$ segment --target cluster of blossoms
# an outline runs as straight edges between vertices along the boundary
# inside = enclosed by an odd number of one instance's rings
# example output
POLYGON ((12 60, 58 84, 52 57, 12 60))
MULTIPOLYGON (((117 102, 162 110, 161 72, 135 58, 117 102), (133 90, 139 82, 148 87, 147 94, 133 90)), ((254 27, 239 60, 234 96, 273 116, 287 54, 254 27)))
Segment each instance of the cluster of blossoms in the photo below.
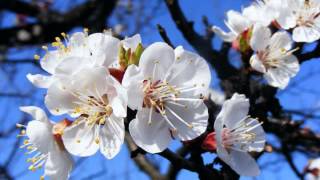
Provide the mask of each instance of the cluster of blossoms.
MULTIPOLYGON (((137 110, 135 118, 128 123, 129 132, 136 144, 144 150, 150 153, 158 153, 166 149, 174 138, 184 142, 193 140, 205 133, 208 125, 208 110, 204 102, 205 95, 208 94, 211 76, 208 64, 202 57, 186 50, 180 46, 174 49, 164 42, 156 42, 145 48, 142 45, 140 35, 138 35, 120 40, 112 36, 110 32, 88 34, 87 30, 75 33, 70 36, 62 32, 63 41, 58 36, 52 44, 52 48, 42 47, 46 52, 43 58, 35 54, 35 59, 40 59, 41 67, 49 73, 49 75, 33 74, 27 74, 29 81, 38 87, 47 89, 45 104, 51 114, 56 115, 68 114, 71 120, 65 119, 56 123, 49 120, 42 109, 32 106, 23 106, 21 110, 32 115, 34 119, 25 126, 18 123, 18 127, 22 128, 20 136, 27 136, 23 146, 28 150, 27 154, 35 154, 27 161, 32 163, 28 168, 33 171, 44 166, 45 170, 41 179, 48 177, 52 179, 67 179, 73 165, 70 155, 81 156, 91 156, 99 150, 109 160, 119 153, 125 137, 125 119, 127 115, 127 106, 133 110, 137 110)), ((254 160, 247 152, 254 151, 262 151, 265 141, 263 129, 258 121, 247 116, 249 108, 249 101, 242 95, 236 94, 223 104, 223 108, 215 123, 215 137, 211 137, 216 143, 216 151, 221 158, 239 173, 245 175, 256 175, 260 171, 254 160), (244 161, 251 169, 244 171, 239 169, 244 161)))
MULTIPOLYGON (((140 34, 121 40, 113 36, 111 32, 95 33, 89 35, 87 30, 70 35, 61 32, 62 38, 56 37, 50 48, 44 45, 45 55, 41 58, 38 54, 34 57, 40 60, 40 65, 49 75, 27 74, 28 80, 37 87, 47 89, 45 104, 52 115, 69 115, 70 120, 65 119, 56 123, 50 120, 42 109, 32 106, 25 106, 20 109, 34 117, 27 125, 16 125, 22 129, 19 136, 26 137, 22 146, 28 150, 27 154, 34 154, 27 161, 31 163, 29 169, 33 171, 44 166, 45 170, 41 179, 48 177, 52 179, 68 179, 73 165, 71 155, 80 156, 91 156, 99 150, 109 160, 119 153, 121 147, 124 142, 127 113, 127 107, 137 112, 135 118, 126 124, 130 134, 137 146, 150 153, 159 153, 166 149, 174 138, 187 143, 206 133, 202 146, 204 150, 216 152, 219 157, 240 175, 255 176, 259 174, 259 167, 249 153, 263 151, 265 144, 265 133, 259 121, 249 116, 249 100, 243 95, 235 93, 230 99, 223 102, 221 111, 214 122, 214 132, 206 132, 208 124, 208 110, 204 102, 205 95, 208 94, 211 77, 209 66, 203 58, 179 46, 174 49, 165 43, 159 41, 143 48, 140 34)), ((269 84, 282 89, 288 85, 290 79, 299 72, 299 63, 293 52, 297 50, 292 48, 293 42, 313 42, 320 38, 319 22, 320 2, 313 0, 267 0, 255 2, 240 13, 232 10, 228 12, 226 24, 231 32, 226 32, 215 26, 211 29, 225 41, 232 42, 234 48, 243 53, 252 52, 250 62, 252 69, 262 73, 269 84), (292 30, 292 40, 290 34, 284 30, 292 30)))
POLYGON ((299 70, 299 63, 297 59, 293 54, 297 49, 292 49, 292 44, 295 42, 311 43, 320 39, 320 1, 316 0, 258 0, 249 6, 244 8, 241 13, 231 10, 227 12, 227 19, 226 24, 231 32, 226 32, 215 26, 211 29, 225 41, 232 42, 234 48, 242 52, 247 52, 252 50, 254 53, 251 58, 250 62, 252 69, 263 74, 267 82, 272 86, 283 89, 288 85, 290 78, 295 76, 299 70), (272 33, 271 29, 276 32, 272 33))

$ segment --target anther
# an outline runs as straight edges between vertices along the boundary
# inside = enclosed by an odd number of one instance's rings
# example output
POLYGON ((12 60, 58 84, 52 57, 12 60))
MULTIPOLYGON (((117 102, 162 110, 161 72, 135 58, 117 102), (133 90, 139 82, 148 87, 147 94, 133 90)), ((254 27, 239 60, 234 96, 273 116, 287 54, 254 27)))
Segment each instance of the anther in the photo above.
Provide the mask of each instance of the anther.
POLYGON ((40 60, 40 56, 36 54, 34 56, 35 61, 36 60, 40 60))

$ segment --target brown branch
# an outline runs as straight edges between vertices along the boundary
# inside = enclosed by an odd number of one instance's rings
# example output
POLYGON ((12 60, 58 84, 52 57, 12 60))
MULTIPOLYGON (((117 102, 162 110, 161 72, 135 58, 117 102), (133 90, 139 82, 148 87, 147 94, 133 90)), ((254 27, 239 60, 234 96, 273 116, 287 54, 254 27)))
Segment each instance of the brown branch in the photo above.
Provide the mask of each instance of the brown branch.
POLYGON ((168 36, 164 28, 159 24, 157 24, 157 28, 160 35, 164 41, 165 42, 170 46, 173 48, 174 48, 174 46, 168 36))
MULTIPOLYGON (((170 164, 170 165, 167 171, 166 177, 169 179, 176 179, 177 176, 181 169, 181 168, 178 167, 173 165, 174 164, 170 164)), ((182 146, 181 148, 176 151, 177 154, 183 158, 185 158, 185 157, 190 151, 186 146, 182 146)))
POLYGON ((220 174, 217 170, 213 169, 210 169, 200 164, 187 160, 171 151, 168 149, 167 149, 162 152, 158 153, 161 156, 165 158, 170 161, 172 165, 178 167, 176 168, 181 168, 194 172, 198 173, 200 177, 200 175, 204 178, 212 179, 217 178, 215 179, 220 179, 222 178, 220 174))
POLYGON ((320 56, 320 43, 319 41, 316 47, 313 51, 302 54, 300 53, 296 54, 297 57, 300 63, 304 63, 303 62, 311 60, 315 58, 319 58, 320 56))
POLYGON ((301 174, 297 168, 294 163, 291 155, 289 150, 287 149, 286 145, 282 144, 283 148, 282 149, 283 154, 285 157, 289 165, 293 171, 296 175, 298 177, 302 180, 303 180, 303 174, 301 174))

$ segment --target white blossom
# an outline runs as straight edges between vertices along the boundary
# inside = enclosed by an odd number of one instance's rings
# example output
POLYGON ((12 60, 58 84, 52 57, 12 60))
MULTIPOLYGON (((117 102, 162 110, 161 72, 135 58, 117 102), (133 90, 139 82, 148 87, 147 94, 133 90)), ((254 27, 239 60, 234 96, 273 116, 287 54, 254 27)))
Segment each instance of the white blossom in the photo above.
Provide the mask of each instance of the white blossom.
POLYGON ((101 154, 102 152, 107 159, 113 158, 119 151, 124 139, 124 123, 123 118, 126 117, 127 95, 125 90, 118 81, 108 74, 108 71, 103 67, 93 67, 89 68, 84 68, 70 77, 53 84, 48 88, 48 92, 45 98, 45 102, 50 112, 55 115, 65 114, 66 113, 78 118, 72 125, 66 128, 62 136, 63 141, 67 150, 72 154, 80 156, 88 156, 93 154, 100 148, 101 154))
POLYGON ((242 13, 244 17, 248 18, 253 24, 257 23, 261 24, 265 26, 269 26, 271 22, 273 22, 279 15, 279 7, 283 6, 282 1, 283 0, 258 0, 254 2, 249 6, 245 8, 244 8, 242 13))
POLYGON ((226 26, 230 29, 230 32, 226 32, 224 31, 220 28, 216 26, 213 26, 212 28, 213 32, 214 32, 219 36, 225 41, 228 42, 232 42, 238 38, 241 34, 249 30, 249 29, 252 25, 252 22, 246 17, 242 14, 238 12, 233 10, 229 10, 226 15, 227 15, 227 21, 225 21, 226 26))
POLYGON ((52 76, 47 76, 39 74, 33 75, 28 73, 27 78, 36 86, 42 88, 48 88, 55 80, 60 79, 66 76, 70 76, 85 67, 89 67, 102 66, 106 68, 113 67, 117 68, 118 64, 118 56, 119 50, 121 43, 126 48, 136 48, 137 44, 141 43, 141 39, 139 34, 121 41, 113 36, 108 32, 102 33, 95 33, 88 35, 88 32, 76 32, 70 38, 67 34, 62 33, 65 42, 58 37, 57 37, 55 42, 52 43, 52 46, 56 48, 56 50, 48 50, 48 47, 44 46, 46 53, 40 61, 41 67, 52 76))
POLYGON ((252 68, 264 74, 265 79, 267 80, 270 85, 284 89, 288 85, 290 78, 295 76, 299 70, 299 63, 296 57, 292 53, 296 50, 292 50, 292 41, 289 34, 285 32, 277 32, 271 36, 271 32, 268 28, 261 25, 256 25, 253 30, 252 35, 250 42, 251 47, 256 53, 251 57, 250 62, 252 68))
POLYGON ((308 42, 308 43, 316 41, 320 38, 320 32, 319 28, 320 24, 320 1, 316 0, 283 0, 283 4, 280 9, 280 13, 278 18, 276 19, 280 26, 285 29, 289 29, 294 28, 292 34, 294 41, 299 42, 308 42))
POLYGON ((208 118, 208 111, 202 99, 203 93, 207 92, 210 83, 211 77, 209 68, 205 60, 197 55, 187 51, 180 47, 178 47, 174 50, 165 43, 158 42, 151 45, 142 53, 138 68, 134 65, 129 66, 124 76, 122 83, 124 87, 128 89, 128 106, 132 109, 137 109, 138 111, 135 119, 130 122, 129 127, 130 133, 136 144, 148 152, 153 153, 160 152, 167 148, 172 138, 177 138, 183 141, 191 140, 199 136, 206 130, 208 118))
POLYGON ((234 94, 231 99, 225 101, 220 112, 217 117, 214 124, 214 128, 216 136, 217 148, 217 155, 227 164, 240 175, 249 176, 257 176, 260 172, 258 165, 248 152, 255 151, 261 152, 264 148, 265 140, 265 134, 260 122, 259 121, 248 116, 249 106, 249 102, 244 95, 234 94))
POLYGON ((44 175, 39 179, 45 179, 43 178, 48 177, 53 180, 64 180, 68 179, 70 173, 73 166, 73 162, 71 157, 68 153, 64 148, 63 144, 59 144, 56 139, 53 135, 53 128, 55 123, 49 120, 43 110, 37 107, 31 106, 20 107, 20 110, 29 114, 35 119, 30 121, 27 126, 21 125, 19 124, 16 126, 27 129, 23 130, 20 136, 27 136, 21 148, 25 148, 29 151, 25 154, 32 155, 27 161, 31 163, 28 170, 34 171, 44 166, 44 175))
POLYGON ((315 159, 311 160, 307 168, 308 173, 306 175, 306 179, 309 180, 319 180, 320 178, 320 158, 315 159))

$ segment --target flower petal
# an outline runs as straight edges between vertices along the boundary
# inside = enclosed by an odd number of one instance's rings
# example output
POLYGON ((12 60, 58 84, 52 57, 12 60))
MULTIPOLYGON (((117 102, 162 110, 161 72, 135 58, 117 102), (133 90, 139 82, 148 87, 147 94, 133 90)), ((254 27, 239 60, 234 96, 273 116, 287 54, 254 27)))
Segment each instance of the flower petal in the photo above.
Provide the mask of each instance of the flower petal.
POLYGON ((131 49, 131 53, 133 50, 134 52, 139 43, 141 43, 141 38, 140 34, 137 34, 131 37, 127 38, 126 38, 123 40, 121 42, 123 46, 126 50, 131 49))
POLYGON ((262 24, 256 24, 253 28, 252 32, 252 36, 250 40, 250 44, 251 48, 255 51, 261 51, 265 50, 265 49, 268 45, 270 40, 271 34, 271 33, 270 29, 266 27, 261 25, 262 24))
POLYGON ((73 112, 73 111, 76 106, 77 105, 72 102, 75 102, 78 98, 68 91, 65 86, 59 83, 53 83, 48 89, 47 94, 45 97, 45 103, 48 109, 51 113, 55 115, 59 115, 64 114, 69 112, 73 112))
POLYGON ((287 73, 281 71, 281 69, 277 68, 271 68, 273 69, 269 69, 264 75, 264 77, 267 81, 269 85, 283 89, 288 85, 290 78, 287 73))
POLYGON ((113 88, 115 88, 116 93, 112 93, 107 97, 110 97, 110 103, 113 109, 113 112, 115 116, 120 117, 126 117, 127 115, 127 104, 128 100, 127 91, 116 79, 110 76, 107 79, 110 84, 113 88))
POLYGON ((232 32, 233 32, 238 35, 245 31, 246 30, 251 26, 251 22, 245 17, 240 13, 236 11, 232 10, 229 10, 227 13, 227 20, 226 24, 232 32))
POLYGON ((293 31, 293 36, 292 36, 294 41, 297 42, 305 42, 310 43, 315 41, 319 39, 320 38, 320 34, 319 30, 315 27, 299 26, 300 27, 296 27, 293 31))
POLYGON ((250 64, 253 69, 257 71, 262 73, 266 73, 266 69, 265 67, 259 58, 258 55, 255 54, 251 56, 250 60, 250 64))
POLYGON ((33 118, 34 120, 41 121, 45 123, 50 123, 46 114, 43 110, 43 109, 40 108, 35 106, 21 106, 19 109, 24 112, 30 114, 33 118))
POLYGON ((95 34, 91 34, 88 38, 88 44, 90 52, 91 52, 96 65, 107 67, 113 63, 117 61, 117 57, 118 53, 120 40, 110 35, 107 35, 103 33, 93 33, 95 34))
POLYGON ((108 119, 103 127, 100 131, 100 150, 103 155, 108 159, 112 159, 114 156, 118 154, 124 141, 124 136, 125 131, 124 126, 124 122, 123 118, 118 118, 114 116, 112 116, 108 119))
POLYGON ((269 84, 275 87, 279 87, 279 88, 283 89, 288 85, 290 78, 295 76, 299 71, 300 67, 298 60, 294 55, 289 55, 281 59, 281 63, 279 67, 277 68, 269 69, 267 73, 266 72, 265 77, 269 84))
POLYGON ((237 151, 231 150, 230 153, 231 158, 231 162, 228 163, 226 162, 228 165, 240 175, 247 176, 257 176, 260 174, 260 170, 259 167, 256 162, 248 153, 237 151))
POLYGON ((63 59, 60 54, 58 50, 53 50, 55 51, 51 51, 47 52, 45 56, 40 60, 40 64, 42 68, 48 72, 48 73, 53 74, 55 73, 55 68, 60 64, 63 59))
POLYGON ((46 153, 53 147, 54 143, 54 141, 52 133, 52 125, 42 121, 34 120, 28 123, 26 130, 26 135, 28 136, 30 143, 31 143, 42 153, 46 153))
POLYGON ((48 177, 53 180, 67 180, 69 177, 69 173, 70 175, 73 166, 73 162, 71 156, 65 151, 56 150, 54 151, 50 151, 48 157, 48 158, 45 164, 45 171, 44 173, 46 177, 48 177))
POLYGON ((290 50, 292 46, 292 41, 289 34, 286 32, 276 32, 271 38, 270 42, 270 46, 273 46, 269 49, 280 49, 284 48, 286 50, 290 50))
POLYGON ((53 78, 50 76, 46 76, 39 74, 31 75, 33 74, 28 73, 27 75, 27 79, 34 85, 39 88, 48 88, 51 84, 53 82, 53 78))
POLYGON ((249 109, 249 100, 243 95, 235 93, 232 97, 232 98, 224 102, 221 112, 218 114, 217 119, 220 118, 222 118, 223 123, 225 124, 227 128, 232 129, 239 121, 243 119, 248 115, 249 109))
POLYGON ((174 51, 170 46, 165 43, 161 42, 151 44, 149 47, 146 48, 142 54, 140 59, 139 66, 145 78, 151 78, 154 82, 158 80, 162 80, 165 76, 167 72, 170 68, 174 62, 175 57, 174 56, 174 51))
POLYGON ((139 69, 136 65, 130 65, 127 69, 124 75, 122 82, 123 88, 124 86, 127 90, 128 96, 128 105, 131 109, 135 110, 136 109, 141 109, 143 104, 143 80, 144 80, 142 75, 139 69))
POLYGON ((187 141, 192 140, 198 137, 203 133, 206 131, 208 123, 208 110, 205 104, 201 101, 196 101, 198 102, 185 102, 182 104, 186 105, 186 108, 171 104, 168 104, 167 107, 171 109, 171 111, 167 110, 166 111, 168 118, 173 124, 177 129, 177 133, 175 136, 179 138, 179 139, 183 141, 187 141), (178 116, 184 121, 192 126, 192 128, 188 127, 187 125, 183 123, 179 120, 177 116, 178 116))
POLYGON ((238 35, 232 32, 226 32, 224 31, 220 28, 216 26, 213 26, 212 29, 213 32, 219 36, 222 40, 227 42, 231 42, 235 40, 236 40, 237 36, 238 35))
POLYGON ((195 86, 198 87, 191 90, 189 94, 195 96, 202 94, 203 95, 206 93, 210 85, 211 77, 211 73, 209 67, 207 63, 203 58, 198 55, 191 52, 185 50, 180 46, 175 49, 175 53, 176 59, 170 70, 168 72, 166 77, 167 82, 171 85, 175 85, 178 87, 187 87, 191 88, 195 86))
MULTIPOLYGON (((287 30, 288 29, 295 27, 297 24, 296 17, 292 12, 292 8, 285 7, 287 8, 281 8, 279 11, 279 15, 276 19, 277 22, 282 28, 287 30)), ((290 3, 290 6, 292 6, 292 3, 290 3)))
POLYGON ((87 125, 85 121, 87 120, 80 120, 80 122, 73 123, 73 125, 65 129, 63 135, 62 134, 62 139, 67 150, 69 152, 74 155, 79 156, 90 156, 94 154, 98 151, 99 147, 99 146, 95 141, 96 138, 95 133, 95 127, 91 127, 96 125, 87 125))
POLYGON ((148 124, 149 116, 150 109, 146 108, 141 109, 143 110, 138 111, 136 118, 136 119, 132 120, 129 125, 129 130, 132 137, 135 143, 140 147, 146 151, 150 153, 158 153, 162 151, 168 147, 170 142, 172 138, 170 134, 169 128, 166 123, 162 116, 160 114, 153 111, 151 119, 151 123, 150 125, 148 124))
POLYGON ((69 76, 77 72, 83 68, 86 67, 90 66, 90 59, 83 57, 77 57, 74 56, 65 58, 64 59, 59 65, 58 64, 55 70, 55 74, 57 74, 69 76))

